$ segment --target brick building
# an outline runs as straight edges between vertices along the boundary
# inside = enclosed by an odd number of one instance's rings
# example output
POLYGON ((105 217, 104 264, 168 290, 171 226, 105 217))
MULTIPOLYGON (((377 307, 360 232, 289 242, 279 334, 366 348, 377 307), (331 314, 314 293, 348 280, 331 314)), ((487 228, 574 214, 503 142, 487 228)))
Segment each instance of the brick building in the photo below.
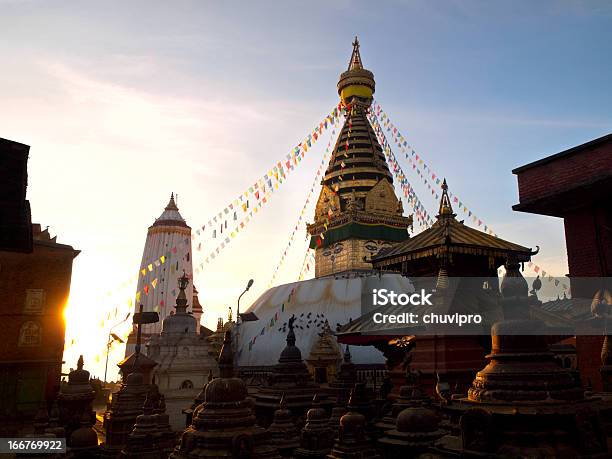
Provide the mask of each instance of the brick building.
POLYGON ((27 176, 27 162, 29 150, 29 146, 19 143, 0 138, 0 250, 27 252, 32 252, 31 214, 29 202, 26 198, 27 176))
POLYGON ((0 181, 2 188, 1 215, 6 217, 0 226, 2 246, 0 250, 0 348, 0 432, 1 436, 15 434, 11 430, 34 415, 42 402, 51 399, 59 388, 65 335, 65 324, 63 313, 69 294, 73 259, 79 252, 68 245, 60 244, 37 224, 32 225, 28 203, 24 200, 27 181, 27 160, 29 147, 0 138, 0 181))
MULTIPOLYGON (((580 278, 603 278, 612 276, 612 133, 599 138, 513 170, 517 176, 520 202, 512 208, 519 211, 564 218, 566 242, 572 297, 591 298, 595 295, 595 282, 578 282, 580 278)), ((603 340, 603 336, 578 336, 576 342, 579 369, 584 383, 591 382, 595 390, 602 390, 599 369, 601 362, 599 357, 603 340)))

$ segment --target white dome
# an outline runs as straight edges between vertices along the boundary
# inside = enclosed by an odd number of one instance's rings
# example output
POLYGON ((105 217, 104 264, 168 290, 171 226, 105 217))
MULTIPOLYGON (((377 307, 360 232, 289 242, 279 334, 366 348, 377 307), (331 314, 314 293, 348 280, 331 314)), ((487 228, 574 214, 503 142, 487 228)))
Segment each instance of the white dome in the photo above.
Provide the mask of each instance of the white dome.
POLYGON ((162 323, 162 332, 164 335, 169 334, 196 334, 197 330, 197 321, 192 315, 185 313, 177 313, 167 316, 162 323))
MULTIPOLYGON (((273 287, 262 294, 247 311, 255 313, 259 320, 242 323, 239 328, 238 365, 249 366, 266 366, 276 364, 284 346, 287 332, 286 323, 293 314, 296 318, 295 324, 296 346, 301 350, 303 358, 307 358, 313 345, 317 342, 325 319, 329 322, 331 329, 335 331, 337 324, 345 324, 351 319, 356 320, 364 313, 373 309, 372 300, 372 290, 384 288, 398 292, 412 292, 413 287, 409 279, 397 274, 388 273, 380 275, 374 272, 366 274, 358 274, 329 276, 273 287)), ((384 356, 372 346, 351 346, 352 362, 365 364, 384 363, 384 356)))

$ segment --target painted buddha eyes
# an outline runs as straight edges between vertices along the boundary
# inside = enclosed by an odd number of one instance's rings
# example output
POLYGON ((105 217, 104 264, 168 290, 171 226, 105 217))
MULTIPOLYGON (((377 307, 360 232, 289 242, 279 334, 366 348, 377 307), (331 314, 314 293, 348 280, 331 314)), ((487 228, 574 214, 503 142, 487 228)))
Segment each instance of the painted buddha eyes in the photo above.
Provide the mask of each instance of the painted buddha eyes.
POLYGON ((370 252, 376 252, 378 249, 378 245, 375 241, 369 240, 371 241, 367 241, 364 246, 366 250, 367 250, 370 252))
POLYGON ((336 255, 342 252, 344 248, 342 243, 337 243, 322 253, 323 257, 329 257, 333 255, 336 255))

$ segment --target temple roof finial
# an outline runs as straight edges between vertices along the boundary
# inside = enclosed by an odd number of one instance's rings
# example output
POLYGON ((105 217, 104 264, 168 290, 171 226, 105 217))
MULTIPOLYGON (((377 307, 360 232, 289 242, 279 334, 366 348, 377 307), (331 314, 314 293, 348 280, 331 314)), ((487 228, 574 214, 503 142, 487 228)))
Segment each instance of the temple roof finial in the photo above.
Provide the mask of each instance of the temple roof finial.
POLYGON ((442 195, 439 209, 439 213, 438 218, 447 217, 454 217, 455 215, 453 212, 452 206, 448 194, 448 186, 445 178, 442 185, 442 195))
POLYGON ((165 208, 165 210, 173 210, 178 211, 178 208, 175 201, 174 193, 172 191, 171 196, 168 204, 165 208))
POLYGON ((355 41, 351 44, 353 45, 353 49, 351 57, 348 68, 349 71, 355 69, 363 69, 363 66, 359 50, 360 44, 357 36, 355 36, 355 41))

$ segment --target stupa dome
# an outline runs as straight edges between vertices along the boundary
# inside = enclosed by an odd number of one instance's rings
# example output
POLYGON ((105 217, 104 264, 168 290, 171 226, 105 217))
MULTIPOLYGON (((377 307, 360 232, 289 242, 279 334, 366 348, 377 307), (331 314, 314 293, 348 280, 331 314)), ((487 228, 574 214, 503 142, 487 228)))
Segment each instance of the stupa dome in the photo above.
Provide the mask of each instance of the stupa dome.
POLYGON ((206 387, 204 396, 206 404, 211 403, 227 403, 244 401, 243 400, 248 396, 246 387, 242 379, 238 378, 215 378, 206 387))
POLYGON ((396 430, 399 432, 433 432, 438 430, 439 420, 436 414, 432 410, 422 407, 411 407, 405 409, 399 413, 396 423, 396 430))
POLYGON ((197 321, 192 315, 184 313, 182 314, 177 313, 170 315, 163 320, 162 329, 162 333, 167 334, 195 334, 197 329, 197 321))

